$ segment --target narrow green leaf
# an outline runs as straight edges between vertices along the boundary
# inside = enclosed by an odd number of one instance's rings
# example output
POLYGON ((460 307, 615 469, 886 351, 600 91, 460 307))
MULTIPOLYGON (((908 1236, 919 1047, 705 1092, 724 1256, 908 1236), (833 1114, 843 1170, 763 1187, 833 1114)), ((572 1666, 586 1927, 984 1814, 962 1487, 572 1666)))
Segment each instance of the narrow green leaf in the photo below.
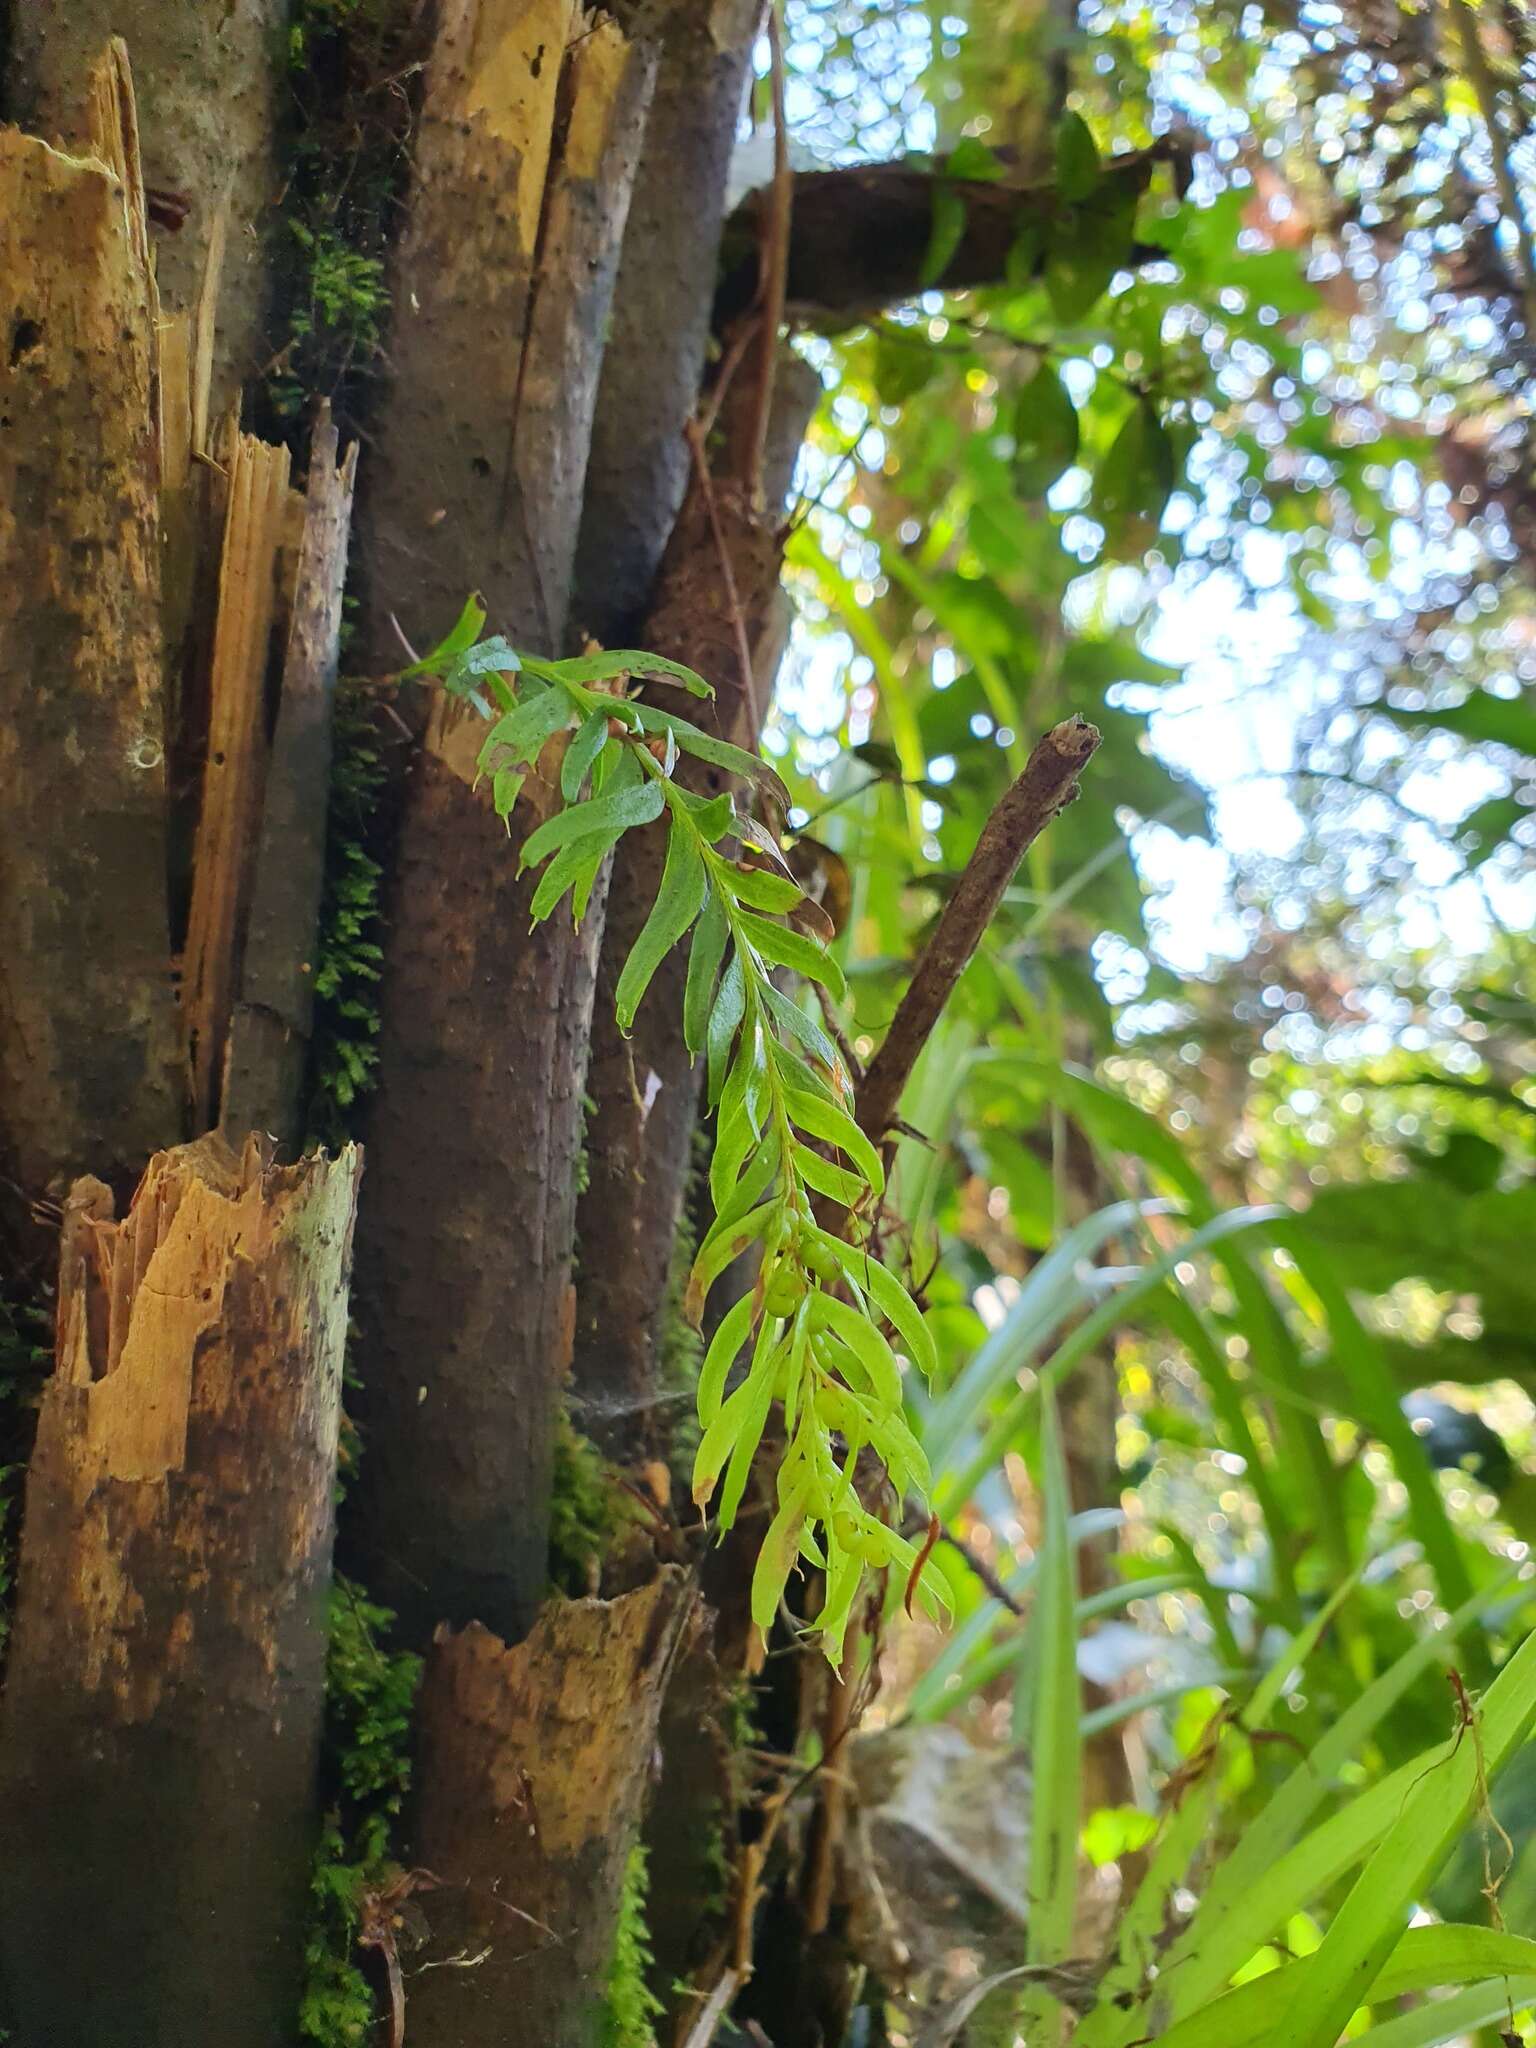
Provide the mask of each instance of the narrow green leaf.
POLYGON ((493 792, 493 805, 497 815, 510 828, 510 819, 526 778, 524 772, 508 768, 500 768, 495 771, 492 784, 493 792))
POLYGON ((766 961, 786 967, 808 979, 827 986, 837 1001, 846 998, 846 985, 840 968, 823 946, 809 937, 745 909, 737 917, 737 931, 766 961))
POLYGON ((525 765, 535 761, 546 742, 573 718, 570 700, 559 690, 542 689, 521 695, 513 708, 492 725, 479 750, 478 765, 483 773, 504 765, 525 765))
POLYGON ((1536 2004, 1536 1976, 1512 1976, 1493 1979, 1443 1998, 1432 2000, 1354 2036, 1349 2048, 1440 2048, 1475 2035, 1478 2029, 1505 2023, 1510 2012, 1536 2004))
POLYGON ((646 990, 663 958, 688 930, 703 906, 707 885, 706 873, 693 830, 685 819, 673 818, 658 894, 646 921, 626 959, 615 991, 615 1011, 620 1030, 627 1036, 646 990))
MULTIPOLYGON (((1536 1942, 1498 1930, 1477 1927, 1427 1925, 1395 1933, 1387 1958, 1366 1985, 1356 2005, 1387 2003, 1399 1997, 1474 1982, 1497 1970, 1529 1977, 1536 1969, 1536 1942)), ((1319 2041, 1322 2035, 1291 2033, 1295 2012, 1309 2008, 1327 1968, 1323 1948, 1237 1986, 1158 2037, 1159 2048, 1266 2048, 1273 2041, 1276 2012, 1286 2014, 1286 2044, 1319 2041)), ((1338 2037, 1328 2036, 1328 2048, 1338 2037)))
POLYGON ((952 185, 935 179, 932 189, 932 221, 929 240, 920 269, 919 288, 924 291, 939 285, 959 249, 966 230, 968 215, 964 199, 952 185))
POLYGON ((586 719, 567 747, 561 768, 561 793, 568 803, 578 802, 586 778, 608 738, 608 713, 596 711, 586 719))
POLYGON ((1078 113, 1069 110, 1058 123, 1056 134, 1056 182, 1060 197, 1070 203, 1077 203, 1088 198, 1097 187, 1101 173, 1101 162, 1098 149, 1088 125, 1078 113))
POLYGON ((438 673, 475 643, 485 623, 487 613, 478 593, 472 593, 467 599, 453 628, 429 653, 399 672, 403 679, 426 673, 438 673))
POLYGON ((706 1040, 708 1098, 711 1108, 719 1102, 730 1054, 745 1010, 745 976, 739 957, 733 956, 722 977, 707 1027, 706 1040))
POLYGON ((916 1305, 898 1279, 865 1249, 822 1230, 812 1232, 812 1241, 836 1259, 850 1277, 870 1298, 878 1310, 895 1328, 913 1363, 929 1379, 938 1370, 938 1348, 916 1305))
MULTIPOLYGON (((710 1287, 748 1246, 764 1235, 780 1210, 778 1202, 761 1202, 754 1208, 749 1202, 741 1215, 717 1220, 700 1248, 690 1272, 685 1301, 687 1320, 697 1326, 710 1287)), ((738 1186, 737 1195, 747 1186, 748 1179, 771 1180, 777 1148, 768 1153, 769 1141, 765 1141, 744 1180, 738 1186), (760 1171, 760 1163, 766 1154, 769 1162, 766 1173, 760 1171)))
POLYGON ((1529 1732, 1536 1715, 1536 1637, 1528 1636, 1482 1698, 1478 1727, 1427 1760, 1395 1823, 1387 1832, 1331 1922, 1286 2021, 1295 2048, 1331 2048, 1402 1937, 1403 1924, 1424 1883, 1438 1871, 1476 1809, 1485 1777, 1490 1783, 1529 1732))
POLYGON ((639 784, 606 792, 601 796, 556 813, 537 828, 522 845, 520 867, 525 870, 573 840, 599 833, 612 835, 636 825, 648 823, 660 814, 664 801, 661 783, 649 778, 639 784))
POLYGON ((662 656, 635 650, 605 650, 595 654, 551 662, 524 657, 524 668, 553 682, 586 686, 628 675, 664 675, 678 682, 688 693, 701 698, 711 698, 714 693, 712 686, 690 668, 662 656))
POLYGON ((741 775, 772 794, 783 810, 789 809, 791 800, 788 789, 775 770, 758 756, 708 734, 679 717, 645 705, 643 715, 646 726, 672 732, 683 752, 741 775))
MULTIPOLYGON (((841 1062, 835 1046, 820 1024, 796 1003, 784 995, 770 982, 764 981, 759 992, 771 1017, 817 1060, 834 1072, 840 1069, 841 1062)), ((811 1071, 797 1061, 796 1070, 802 1082, 811 1071)))
POLYGON ((726 1380, 730 1370, 751 1333, 753 1302, 751 1293, 744 1295, 727 1310, 712 1338, 701 1365, 697 1393, 697 1411, 701 1425, 707 1429, 720 1413, 726 1380))
POLYGON ((765 1636, 774 1621, 789 1575, 798 1555, 806 1501, 813 1475, 807 1471, 797 1481, 776 1512, 762 1541, 754 1570, 750 1597, 752 1621, 765 1636))
POLYGON ((1512 1568, 1463 1604, 1441 1629, 1428 1631, 1345 1709, 1247 1827, 1226 1858, 1209 1873, 1196 1913, 1168 1953, 1167 1962, 1178 1988, 1178 2011, 1187 2010, 1215 1994, 1276 1929, 1276 1919, 1256 1917, 1264 1908, 1263 1879, 1296 1840, 1337 1781, 1340 1769, 1362 1750, 1373 1732, 1428 1668, 1446 1661, 1454 1639, 1507 1590, 1515 1575, 1512 1568))
POLYGON ((710 889, 691 942, 683 1008, 683 1027, 685 1044, 690 1054, 697 1057, 704 1047, 716 983, 729 935, 729 927, 724 907, 717 893, 710 889))
POLYGON ((797 1145, 791 1148, 795 1171, 811 1188, 850 1209, 855 1209, 868 1197, 867 1185, 860 1176, 827 1160, 808 1148, 797 1145))
POLYGON ((882 1407, 899 1411, 902 1403, 902 1387, 899 1365, 890 1347, 873 1324, 854 1307, 829 1293, 818 1291, 813 1297, 812 1326, 832 1331, 855 1357, 873 1394, 882 1407))
MULTIPOLYGON (((1033 1799, 1025 1962, 1054 1967, 1070 1957, 1077 1900, 1077 1847, 1081 1824, 1081 1702, 1077 1663, 1075 1566, 1070 1537, 1070 1496, 1054 1392, 1047 1388, 1042 1403, 1040 1473, 1043 1519, 1039 1589, 1030 1627, 1034 1650, 1031 1754, 1033 1799)), ((1020 2007, 1021 2030, 1027 2040, 1045 2042, 1059 2024, 1059 2002, 1041 1985, 1026 1988, 1020 2007)))
POLYGON ((765 1321, 759 1333, 758 1350, 751 1373, 742 1390, 752 1397, 744 1405, 739 1430, 727 1465, 716 1519, 723 1530, 733 1526, 777 1386, 784 1347, 779 1323, 765 1321))
POLYGON ((579 925, 598 872, 613 843, 613 838, 601 834, 573 841, 559 851, 544 870, 529 906, 533 923, 541 922, 551 914, 568 891, 574 890, 573 917, 579 925))
POLYGON ((733 863, 726 878, 732 894, 738 902, 750 907, 776 914, 783 914, 795 908, 803 898, 804 893, 797 882, 759 867, 733 863))
POLYGON ((885 1174, 878 1150, 847 1112, 819 1096, 801 1090, 785 1089, 785 1104, 792 1121, 802 1132, 819 1139, 847 1155, 877 1197, 885 1191, 885 1174))

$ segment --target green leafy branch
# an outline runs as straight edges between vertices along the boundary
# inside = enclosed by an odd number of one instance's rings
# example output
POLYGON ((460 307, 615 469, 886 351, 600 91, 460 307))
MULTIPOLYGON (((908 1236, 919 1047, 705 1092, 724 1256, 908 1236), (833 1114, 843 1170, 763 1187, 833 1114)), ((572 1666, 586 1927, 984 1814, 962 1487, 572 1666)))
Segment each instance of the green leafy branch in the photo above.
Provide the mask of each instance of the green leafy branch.
POLYGON ((472 598, 448 639, 404 674, 433 676, 489 723, 477 760, 508 830, 527 778, 550 742, 563 735, 558 807, 522 840, 519 871, 542 869, 530 903, 535 922, 550 918, 567 898, 579 924, 609 853, 628 830, 668 818, 668 847, 655 903, 624 964, 615 993, 618 1022, 628 1032, 660 961, 691 932, 682 1024, 689 1052, 706 1061, 708 1103, 716 1118, 710 1182, 715 1214, 689 1275, 684 1310, 697 1327, 710 1289, 744 1251, 760 1249, 756 1286, 726 1309, 702 1360, 696 1400, 702 1433, 692 1479, 698 1505, 717 1496, 716 1529, 732 1527, 775 1402, 782 1405, 784 1442, 774 1477, 775 1509, 753 1573, 752 1617, 765 1632, 801 1559, 826 1572, 825 1599, 814 1626, 835 1666, 866 1569, 896 1569, 918 1578, 919 1553, 867 1504, 858 1469, 866 1450, 882 1461, 899 1502, 928 1487, 927 1460, 905 1420, 897 1345, 927 1374, 936 1366, 935 1344, 910 1294, 875 1252, 869 1222, 885 1190, 880 1152, 852 1114, 852 1084, 831 1037, 773 982, 785 968, 843 998, 843 975, 813 925, 818 915, 782 861, 772 834, 737 808, 733 793, 700 796, 676 775, 683 755, 738 775, 784 807, 789 794, 767 763, 672 714, 621 694, 628 677, 663 674, 699 698, 713 693, 694 671, 652 655, 623 650, 552 662, 518 653, 500 636, 482 639, 485 609, 472 598), (841 1216, 841 1232, 817 1217, 816 1196, 841 1216), (750 1362, 736 1386, 729 1383, 743 1353, 750 1362))

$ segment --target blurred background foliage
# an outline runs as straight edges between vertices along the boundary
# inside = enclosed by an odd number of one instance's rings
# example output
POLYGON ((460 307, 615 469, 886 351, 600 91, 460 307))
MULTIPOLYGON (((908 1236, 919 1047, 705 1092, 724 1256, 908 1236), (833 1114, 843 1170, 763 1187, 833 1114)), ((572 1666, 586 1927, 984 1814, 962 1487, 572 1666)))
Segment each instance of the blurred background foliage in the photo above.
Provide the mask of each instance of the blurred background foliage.
MULTIPOLYGON (((996 799, 1042 729, 1076 711, 1104 733, 1079 801, 1032 853, 909 1090, 892 1207, 944 1352, 948 1381, 912 1405, 934 1465, 956 1632, 889 1617, 866 1752, 933 1728, 1004 1757, 1034 1726, 1042 1656, 1042 1417, 1059 1400, 1084 1740, 1080 1921, 1122 1897, 1220 1703, 1246 1700, 1285 1644, 1351 1588, 1277 1698, 1274 1739, 1232 1761, 1205 1853, 1214 1866, 1308 1751, 1440 1617, 1470 1612, 1452 1656, 1468 1687, 1484 1686, 1536 1620, 1536 941, 1536 480, 1530 434, 1536 324, 1536 29, 1521 0, 1238 4, 1085 0, 1080 12, 1031 0, 787 0, 787 109, 798 163, 847 163, 915 151, 964 176, 1055 184, 1060 210, 995 288, 946 296, 942 187, 921 300, 849 332, 801 307, 798 343, 825 391, 802 467, 790 551, 796 620, 767 740, 795 790, 796 862, 841 927, 856 1056, 878 1041, 912 958, 996 799), (1125 202, 1112 160, 1150 150, 1158 159, 1139 205, 1125 202)), ((1515 1762, 1494 1796, 1512 1864, 1491 1909, 1479 1847, 1465 1843, 1420 1908, 1536 1934, 1536 1770, 1515 1762)), ((1329 1797, 1400 1766, 1457 1724, 1443 1661, 1426 1657, 1372 1724, 1329 1797)), ((1514 2005, 1478 2039, 1536 2039, 1514 2005)), ((1317 1946, 1319 1921, 1300 1917, 1285 1954, 1317 1946)))

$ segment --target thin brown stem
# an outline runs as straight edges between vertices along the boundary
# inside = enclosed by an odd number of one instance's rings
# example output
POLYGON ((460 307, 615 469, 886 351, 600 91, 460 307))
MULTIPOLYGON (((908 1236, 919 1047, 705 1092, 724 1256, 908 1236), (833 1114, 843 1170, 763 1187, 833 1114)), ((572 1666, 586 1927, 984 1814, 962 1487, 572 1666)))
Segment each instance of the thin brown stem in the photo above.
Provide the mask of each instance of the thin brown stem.
POLYGON ((1099 731, 1075 715, 1056 726, 1035 745, 1024 768, 989 816, 964 872, 924 950, 887 1033, 856 1091, 856 1121, 877 1144, 892 1129, 906 1082, 949 997, 996 912, 1015 870, 1040 833, 1077 794, 1077 777, 1100 743, 1099 731))
POLYGON ((720 518, 719 508, 702 433, 696 422, 690 422, 686 429, 714 543, 717 551, 726 599, 729 607, 745 702, 753 714, 752 729, 757 730, 756 709, 751 647, 730 552, 720 518))

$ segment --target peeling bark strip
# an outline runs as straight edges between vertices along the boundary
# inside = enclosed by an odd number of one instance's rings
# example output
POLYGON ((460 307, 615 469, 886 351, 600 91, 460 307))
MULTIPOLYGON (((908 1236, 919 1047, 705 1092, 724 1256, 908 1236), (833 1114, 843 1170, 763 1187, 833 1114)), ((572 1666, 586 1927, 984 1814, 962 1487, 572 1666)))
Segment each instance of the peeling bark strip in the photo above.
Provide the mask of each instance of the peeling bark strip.
MULTIPOLYGON (((533 880, 518 882, 516 852, 473 779, 479 724, 439 701, 405 800, 394 877, 357 1301, 365 1341, 360 1416, 369 1444, 351 1519, 369 1586, 399 1612, 404 1635, 424 1645, 439 1622, 482 1621, 510 1641, 528 1629, 544 1596, 554 1413, 571 1352, 573 1195, 602 895, 578 937, 563 917, 528 931, 533 880)), ((572 16, 566 0, 450 0, 429 70, 416 154, 417 187, 396 273, 391 395, 380 421, 362 527, 375 608, 424 640, 453 621, 469 588, 482 589, 495 626, 534 645, 559 648, 603 332, 650 74, 650 58, 603 19, 572 16)), ((555 793, 531 777, 518 813, 528 831, 555 793)))
POLYGON ((114 1177, 181 1135, 166 885, 166 774, 160 606, 157 302, 147 251, 130 88, 120 47, 76 83, 96 121, 87 158, 67 156, 15 130, 0 130, 0 590, 0 788, 5 789, 6 829, 0 840, 0 1174, 31 1199, 94 1161, 114 1177))
POLYGON ((606 2037, 606 1991, 613 1933, 627 1856, 637 1826, 665 1685, 692 1599, 680 1570, 669 1566, 651 1583, 615 1600, 552 1601, 528 1640, 511 1650, 480 1626, 441 1634, 429 1661, 420 1701, 419 1857, 443 1887, 421 1900, 433 1928, 427 1962, 465 1959, 466 1966, 423 1969, 409 1981, 408 2030, 438 2048, 504 2048, 513 2040, 550 2048, 597 2048, 606 2037))
POLYGON ((241 997, 232 1023, 221 1113, 224 1131, 267 1130, 287 1149, 302 1136, 300 1095, 312 1026, 314 955, 322 889, 334 701, 349 526, 357 460, 356 443, 338 466, 336 431, 326 411, 315 431, 277 721, 267 771, 264 809, 240 978, 241 997))
POLYGON ((288 0, 70 0, 67 6, 24 0, 12 10, 10 64, 3 85, 5 116, 41 133, 62 137, 66 147, 96 147, 81 119, 81 82, 110 35, 127 38, 142 104, 145 145, 144 174, 149 184, 187 201, 186 217, 177 232, 157 237, 157 270, 162 297, 172 312, 189 312, 197 302, 208 247, 222 202, 230 215, 228 287, 222 306, 214 375, 214 410, 221 414, 259 364, 266 295, 263 232, 280 185, 275 146, 278 84, 288 0))
POLYGON ((214 1138, 156 1155, 122 1221, 100 1181, 75 1183, 62 1238, 56 1370, 45 1395, 27 1501, 0 1770, 0 1948, 6 2019, 20 2042, 91 2048, 110 2041, 179 2048, 291 2048, 298 1993, 321 1710, 346 1283, 360 1154, 267 1168, 253 1140, 242 1160, 214 1138))
POLYGON ((249 893, 267 769, 266 680, 277 598, 278 566, 290 516, 289 451, 234 432, 228 439, 227 493, 209 693, 209 729, 193 864, 193 888, 183 967, 183 993, 193 1128, 204 1130, 216 1120, 223 1060, 238 976, 238 944, 249 893))

